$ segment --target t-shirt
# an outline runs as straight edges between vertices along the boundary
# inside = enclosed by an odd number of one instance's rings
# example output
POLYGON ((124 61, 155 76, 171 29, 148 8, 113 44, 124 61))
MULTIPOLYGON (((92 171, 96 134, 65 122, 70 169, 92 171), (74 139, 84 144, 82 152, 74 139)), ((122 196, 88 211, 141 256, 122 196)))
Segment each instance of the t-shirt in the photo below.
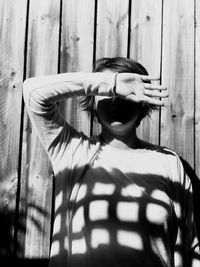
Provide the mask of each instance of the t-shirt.
MULTIPOLYGON (((50 257, 50 267, 58 266, 77 267, 96 267, 100 266, 111 267, 200 267, 200 255, 193 215, 192 192, 191 182, 186 175, 180 160, 176 153, 164 147, 151 145, 141 149, 119 149, 103 142, 99 136, 88 137, 72 128, 62 117, 56 104, 41 102, 41 95, 45 99, 47 91, 34 88, 30 94, 25 95, 25 101, 28 112, 33 123, 36 127, 40 138, 50 158, 55 175, 55 204, 53 232, 50 257)), ((56 87, 52 90, 56 91, 56 87)))

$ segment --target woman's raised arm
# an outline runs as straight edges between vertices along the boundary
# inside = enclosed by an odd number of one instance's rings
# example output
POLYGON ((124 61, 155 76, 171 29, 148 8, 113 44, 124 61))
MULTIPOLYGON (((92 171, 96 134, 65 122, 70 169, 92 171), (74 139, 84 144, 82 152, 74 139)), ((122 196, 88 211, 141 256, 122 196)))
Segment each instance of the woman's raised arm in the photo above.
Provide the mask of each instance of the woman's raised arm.
POLYGON ((48 154, 52 154, 52 151, 57 151, 61 148, 61 144, 66 147, 74 137, 74 139, 80 134, 67 123, 60 113, 57 104, 57 102, 73 96, 82 96, 92 94, 113 95, 113 90, 115 79, 115 73, 90 73, 79 72, 75 73, 68 73, 37 77, 26 79, 23 85, 23 95, 26 108, 32 123, 36 127, 37 133, 48 154))

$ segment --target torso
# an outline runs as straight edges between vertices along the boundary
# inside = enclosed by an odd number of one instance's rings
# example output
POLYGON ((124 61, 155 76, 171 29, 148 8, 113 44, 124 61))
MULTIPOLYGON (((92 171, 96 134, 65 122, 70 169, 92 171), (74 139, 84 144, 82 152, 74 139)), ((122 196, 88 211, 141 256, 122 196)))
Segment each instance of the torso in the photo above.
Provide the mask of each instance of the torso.
POLYGON ((173 210, 171 191, 171 186, 164 160, 164 154, 149 149, 121 150, 107 146, 103 146, 92 164, 81 179, 79 187, 72 202, 70 233, 70 245, 71 249, 70 266, 124 266, 146 266, 154 266, 171 266, 171 246, 176 234, 176 229, 171 227, 175 218, 173 210))

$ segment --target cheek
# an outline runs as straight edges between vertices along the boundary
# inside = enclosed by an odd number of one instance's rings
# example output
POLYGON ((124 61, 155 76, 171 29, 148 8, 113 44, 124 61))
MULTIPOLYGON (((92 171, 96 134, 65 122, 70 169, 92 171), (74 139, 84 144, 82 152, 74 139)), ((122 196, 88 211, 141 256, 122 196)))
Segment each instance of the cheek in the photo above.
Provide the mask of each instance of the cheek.
POLYGON ((108 107, 100 101, 96 104, 96 112, 99 118, 106 118, 108 114, 108 107))
POLYGON ((95 96, 95 107, 96 111, 99 115, 102 114, 107 114, 110 104, 111 100, 110 102, 111 97, 99 96, 95 96))

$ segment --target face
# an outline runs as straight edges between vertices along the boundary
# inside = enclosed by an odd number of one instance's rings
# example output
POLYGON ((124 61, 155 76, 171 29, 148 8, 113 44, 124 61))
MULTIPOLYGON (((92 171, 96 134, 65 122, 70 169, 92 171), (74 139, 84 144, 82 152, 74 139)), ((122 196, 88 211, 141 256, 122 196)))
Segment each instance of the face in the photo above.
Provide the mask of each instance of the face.
POLYGON ((96 111, 99 118, 103 127, 111 132, 120 133, 124 133, 128 131, 131 131, 136 128, 136 122, 141 110, 141 106, 131 101, 128 101, 119 97, 111 97, 99 96, 95 96, 96 111))

